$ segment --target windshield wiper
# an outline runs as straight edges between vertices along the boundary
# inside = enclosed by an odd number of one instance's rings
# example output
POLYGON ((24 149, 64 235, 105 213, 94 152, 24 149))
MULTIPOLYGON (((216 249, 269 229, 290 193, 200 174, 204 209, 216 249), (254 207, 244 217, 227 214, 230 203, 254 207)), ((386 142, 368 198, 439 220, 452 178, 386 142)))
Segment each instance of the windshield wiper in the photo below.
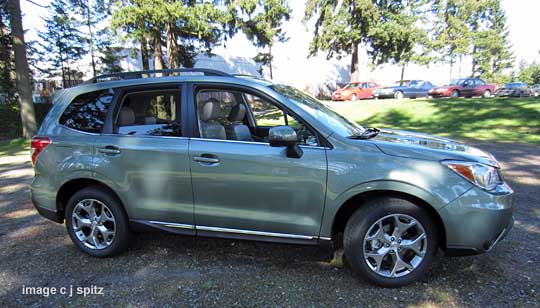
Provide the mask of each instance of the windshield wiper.
POLYGON ((359 135, 352 135, 347 138, 354 139, 370 139, 376 137, 380 132, 380 130, 376 128, 367 128, 359 135))

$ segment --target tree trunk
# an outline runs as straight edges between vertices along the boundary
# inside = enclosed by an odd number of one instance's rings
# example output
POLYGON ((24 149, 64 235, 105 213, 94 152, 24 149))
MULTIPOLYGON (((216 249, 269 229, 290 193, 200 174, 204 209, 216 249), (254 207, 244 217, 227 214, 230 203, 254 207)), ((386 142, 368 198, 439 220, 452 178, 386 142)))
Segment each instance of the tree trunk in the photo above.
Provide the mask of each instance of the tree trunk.
POLYGON ((177 35, 176 34, 173 27, 169 24, 168 26, 167 24, 167 55, 169 67, 170 69, 174 69, 179 68, 178 49, 177 35))
POLYGON ((404 85, 403 84, 405 71, 406 65, 406 63, 403 63, 402 66, 401 73, 400 82, 400 86, 404 85))
POLYGON ((357 43, 353 43, 352 48, 351 69, 350 74, 351 72, 351 82, 358 82, 359 80, 360 75, 359 70, 360 70, 359 63, 359 48, 357 43))
MULTIPOLYGON (((161 38, 159 33, 155 33, 153 40, 153 44, 154 68, 156 70, 161 70, 164 68, 164 64, 162 52, 162 47, 161 38)), ((159 73, 156 74, 157 77, 161 77, 163 75, 159 73)))
POLYGON ((141 58, 143 69, 144 70, 149 70, 149 63, 148 48, 148 44, 146 38, 145 39, 144 35, 141 35, 139 41, 140 39, 140 46, 141 58))
POLYGON ((35 112, 32 97, 32 91, 30 79, 30 72, 27 58, 23 27, 19 0, 9 0, 9 7, 12 32, 13 47, 15 58, 16 79, 17 89, 19 96, 21 108, 21 118, 23 131, 22 133, 24 138, 31 138, 36 134, 37 128, 35 117, 35 112))
POLYGON ((86 6, 87 10, 86 14, 88 31, 89 31, 89 44, 91 59, 93 77, 96 77, 96 65, 94 51, 94 41, 90 16, 90 2, 89 0, 86 6))
POLYGON ((473 77, 474 79, 476 68, 477 62, 475 56, 476 58, 476 46, 473 46, 472 59, 472 70, 471 77, 473 77))
POLYGON ((272 51, 272 47, 270 44, 269 49, 269 65, 270 79, 273 80, 273 71, 272 62, 273 58, 272 51))

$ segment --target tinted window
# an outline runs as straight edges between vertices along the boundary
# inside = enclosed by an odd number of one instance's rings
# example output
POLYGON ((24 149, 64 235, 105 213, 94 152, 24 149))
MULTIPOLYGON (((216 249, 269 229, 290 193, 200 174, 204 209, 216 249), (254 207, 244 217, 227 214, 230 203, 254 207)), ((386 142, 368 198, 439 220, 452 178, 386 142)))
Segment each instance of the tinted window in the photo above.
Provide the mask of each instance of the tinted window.
POLYGON ((113 91, 109 89, 83 94, 75 98, 65 110, 60 119, 60 124, 76 130, 93 133, 100 133, 104 125, 106 114, 113 97, 113 91))
POLYGON ((179 112, 180 91, 176 89, 139 91, 126 94, 123 99, 121 107, 117 116, 116 125, 116 130, 118 134, 135 135, 166 136, 181 136, 181 126, 179 112))

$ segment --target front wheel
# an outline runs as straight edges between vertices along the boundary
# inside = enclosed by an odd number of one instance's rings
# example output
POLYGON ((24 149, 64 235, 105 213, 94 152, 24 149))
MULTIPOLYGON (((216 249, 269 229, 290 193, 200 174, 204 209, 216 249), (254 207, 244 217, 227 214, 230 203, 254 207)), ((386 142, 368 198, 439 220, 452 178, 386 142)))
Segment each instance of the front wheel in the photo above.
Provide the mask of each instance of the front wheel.
POLYGON ((451 93, 451 97, 454 98, 458 98, 460 94, 459 91, 455 90, 454 89, 451 93))
POLYGON ((346 225, 344 237, 344 244, 345 254, 353 269, 356 273, 376 284, 386 287, 400 287, 417 281, 423 277, 432 262, 438 246, 438 233, 432 218, 424 209, 408 201, 394 198, 381 198, 370 201, 355 212, 346 225))
POLYGON ((483 92, 483 98, 487 98, 491 97, 491 91, 487 90, 483 92))
POLYGON ((88 187, 79 191, 72 196, 68 202, 66 208, 66 228, 73 242, 79 249, 88 254, 97 257, 106 257, 115 255, 121 253, 127 248, 130 237, 130 231, 128 227, 128 219, 119 201, 109 193, 99 187, 88 187))
POLYGON ((350 100, 352 101, 356 101, 358 98, 356 94, 352 94, 350 100))
POLYGON ((400 100, 404 98, 404 96, 403 92, 399 91, 397 91, 394 96, 396 99, 400 100))

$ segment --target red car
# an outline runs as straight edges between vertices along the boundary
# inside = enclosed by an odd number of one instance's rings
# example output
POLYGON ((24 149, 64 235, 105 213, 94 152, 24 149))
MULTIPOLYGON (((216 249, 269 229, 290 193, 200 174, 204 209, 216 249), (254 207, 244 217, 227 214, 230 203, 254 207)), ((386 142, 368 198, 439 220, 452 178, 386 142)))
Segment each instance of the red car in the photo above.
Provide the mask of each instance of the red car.
POLYGON ((432 97, 474 97, 472 96, 491 97, 495 92, 496 86, 493 84, 489 84, 482 80, 478 78, 463 78, 456 80, 447 86, 434 88, 429 91, 429 95, 432 97))
POLYGON ((373 82, 351 82, 341 89, 337 90, 332 94, 331 99, 334 101, 340 101, 349 100, 354 101, 358 99, 365 99, 374 97, 373 92, 377 89, 381 87, 381 86, 373 82))

